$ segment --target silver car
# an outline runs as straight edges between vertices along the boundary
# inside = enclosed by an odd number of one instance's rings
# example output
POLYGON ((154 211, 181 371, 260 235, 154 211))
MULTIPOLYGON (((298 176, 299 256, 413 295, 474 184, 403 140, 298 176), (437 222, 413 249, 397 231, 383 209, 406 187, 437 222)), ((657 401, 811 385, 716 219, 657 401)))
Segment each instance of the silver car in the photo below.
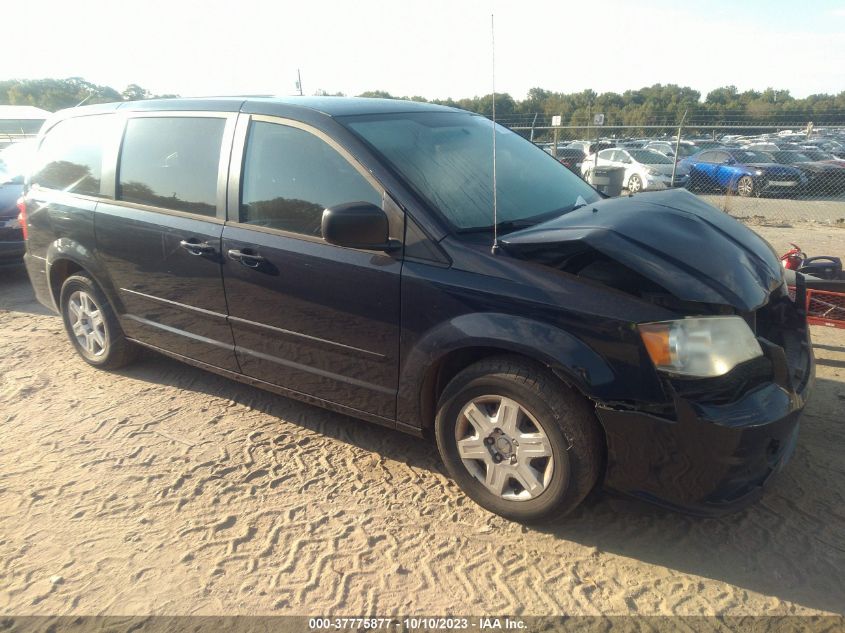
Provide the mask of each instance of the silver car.
MULTIPOLYGON (((620 149, 612 148, 603 150, 598 153, 599 166, 616 166, 625 168, 623 185, 629 192, 634 193, 644 190, 653 190, 666 189, 672 187, 672 173, 674 160, 656 151, 645 149, 620 149)), ((590 173, 596 164, 596 155, 591 155, 582 162, 582 173, 589 182, 590 173)), ((685 186, 689 177, 688 171, 679 165, 675 175, 674 186, 685 186)))

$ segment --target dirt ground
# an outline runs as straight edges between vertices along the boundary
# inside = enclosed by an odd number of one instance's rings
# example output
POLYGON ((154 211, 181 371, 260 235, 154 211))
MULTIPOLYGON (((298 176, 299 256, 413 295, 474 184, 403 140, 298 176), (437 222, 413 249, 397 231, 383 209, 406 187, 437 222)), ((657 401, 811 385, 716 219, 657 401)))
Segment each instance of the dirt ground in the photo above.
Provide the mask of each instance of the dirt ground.
MULTIPOLYGON (((474 506, 444 475, 433 444, 241 385, 153 354, 116 375, 92 369, 74 355, 57 318, 36 303, 24 273, 0 273, 0 614, 406 614, 653 614, 724 615, 842 613, 845 606, 845 331, 813 328, 819 375, 793 460, 774 480, 761 502, 740 513, 717 519, 696 519, 602 494, 553 527, 535 529, 509 523, 474 506)), ((790 227, 754 226, 781 252, 794 240, 812 254, 845 255, 845 228, 797 225, 790 227)))

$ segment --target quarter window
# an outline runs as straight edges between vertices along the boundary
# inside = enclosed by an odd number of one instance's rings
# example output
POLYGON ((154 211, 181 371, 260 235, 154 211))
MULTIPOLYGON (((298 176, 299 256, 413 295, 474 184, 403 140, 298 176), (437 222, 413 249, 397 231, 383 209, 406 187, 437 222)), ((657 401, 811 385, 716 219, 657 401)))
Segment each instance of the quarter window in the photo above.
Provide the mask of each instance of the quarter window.
POLYGON ((105 115, 72 118, 60 122, 48 131, 43 140, 39 149, 31 181, 34 186, 88 195, 99 195, 102 165, 103 145, 110 117, 105 115))
POLYGON ((216 215, 218 170, 225 119, 208 117, 145 117, 130 119, 127 123, 120 155, 117 196, 120 200, 209 216, 216 215))
POLYGON ((253 122, 250 128, 245 155, 240 212, 241 222, 312 236, 321 236, 322 213, 325 208, 349 202, 369 202, 380 207, 382 202, 380 193, 342 156, 326 142, 314 135, 301 129, 284 125, 264 122, 253 122))

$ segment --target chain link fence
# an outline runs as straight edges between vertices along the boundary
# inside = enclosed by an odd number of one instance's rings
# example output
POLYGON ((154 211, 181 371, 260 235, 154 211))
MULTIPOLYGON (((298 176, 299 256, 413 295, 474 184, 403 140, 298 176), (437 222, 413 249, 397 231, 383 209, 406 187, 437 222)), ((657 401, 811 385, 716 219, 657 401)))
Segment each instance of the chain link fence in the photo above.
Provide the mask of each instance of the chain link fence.
POLYGON ((845 227, 845 114, 824 112, 823 124, 787 119, 762 123, 741 120, 719 121, 702 117, 674 123, 663 120, 640 125, 555 125, 548 115, 519 115, 496 120, 536 143, 582 177, 588 177, 595 166, 624 168, 623 193, 678 187, 684 187, 707 200, 711 204, 738 218, 763 223, 817 222, 845 227))

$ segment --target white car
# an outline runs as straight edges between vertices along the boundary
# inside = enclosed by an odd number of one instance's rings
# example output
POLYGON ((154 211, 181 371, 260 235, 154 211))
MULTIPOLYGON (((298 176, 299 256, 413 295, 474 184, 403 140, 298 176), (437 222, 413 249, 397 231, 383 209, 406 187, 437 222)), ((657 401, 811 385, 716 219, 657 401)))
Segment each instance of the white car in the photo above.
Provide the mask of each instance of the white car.
MULTIPOLYGON (((598 154, 598 167, 623 167, 625 171, 623 185, 631 194, 644 190, 658 190, 672 187, 672 172, 674 160, 656 151, 645 149, 612 149, 601 150, 598 154)), ((590 182, 590 175, 596 163, 596 155, 591 155, 582 162, 582 173, 586 181, 590 182)), ((689 178, 688 170, 678 164, 675 176, 674 186, 679 187, 685 186, 689 178)))

